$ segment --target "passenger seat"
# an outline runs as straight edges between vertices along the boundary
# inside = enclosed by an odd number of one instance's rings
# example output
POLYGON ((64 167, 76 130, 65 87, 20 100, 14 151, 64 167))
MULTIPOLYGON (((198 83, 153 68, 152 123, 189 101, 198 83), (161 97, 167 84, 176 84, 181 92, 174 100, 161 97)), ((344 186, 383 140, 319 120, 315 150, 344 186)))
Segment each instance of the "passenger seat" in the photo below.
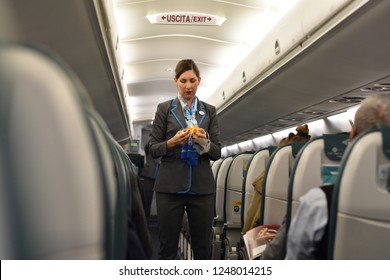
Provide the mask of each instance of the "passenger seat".
POLYGON ((318 187, 324 184, 331 184, 335 182, 342 157, 347 146, 349 135, 348 133, 341 133, 337 134, 325 134, 312 140, 305 144, 298 154, 293 166, 288 188, 288 200, 286 222, 287 231, 299 205, 299 198, 312 188, 318 187))
POLYGON ((390 260, 390 254, 390 131, 390 127, 384 127, 376 129, 361 133, 354 140, 347 149, 341 163, 339 176, 333 192, 329 225, 329 254, 328 259, 374 259, 390 260))
POLYGON ((114 181, 113 165, 110 161, 103 163, 103 156, 94 135, 85 107, 88 102, 88 96, 81 84, 69 68, 56 57, 45 50, 28 45, 3 43, 0 47, 0 102, 1 156, 0 173, 2 205, 0 220, 1 230, 0 259, 106 259, 111 257, 112 247, 112 226, 109 220, 111 216, 109 202, 114 181))
POLYGON ((288 189, 288 185, 293 164, 299 151, 305 143, 297 142, 284 145, 276 149, 272 154, 267 165, 264 181, 262 196, 262 201, 260 217, 260 225, 273 224, 281 224, 286 213, 287 209, 288 189))

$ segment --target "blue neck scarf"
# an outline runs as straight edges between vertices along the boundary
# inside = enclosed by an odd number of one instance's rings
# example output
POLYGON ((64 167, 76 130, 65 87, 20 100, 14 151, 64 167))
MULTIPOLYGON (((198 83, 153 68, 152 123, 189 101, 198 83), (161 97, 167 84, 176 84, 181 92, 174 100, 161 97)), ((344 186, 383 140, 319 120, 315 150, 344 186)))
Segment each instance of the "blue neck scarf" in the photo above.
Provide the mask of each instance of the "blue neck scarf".
MULTIPOLYGON (((183 144, 181 152, 181 159, 186 162, 189 166, 194 166, 198 164, 198 154, 194 146, 193 140, 191 136, 190 136, 188 140, 185 144, 183 144)), ((198 124, 195 117, 197 110, 197 97, 195 96, 193 100, 190 109, 186 103, 186 102, 181 102, 185 100, 178 99, 180 100, 183 107, 183 112, 186 120, 187 128, 190 128, 198 125, 198 124)))

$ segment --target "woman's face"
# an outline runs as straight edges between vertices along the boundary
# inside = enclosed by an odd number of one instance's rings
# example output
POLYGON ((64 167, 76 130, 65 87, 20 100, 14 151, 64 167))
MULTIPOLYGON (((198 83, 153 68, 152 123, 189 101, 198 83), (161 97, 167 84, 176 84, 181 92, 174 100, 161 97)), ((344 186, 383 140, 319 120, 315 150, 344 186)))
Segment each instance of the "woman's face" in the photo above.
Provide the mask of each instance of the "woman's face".
POLYGON ((174 79, 176 83, 179 93, 186 101, 192 101, 194 97, 196 94, 198 86, 200 83, 201 78, 196 76, 195 72, 193 70, 189 70, 185 72, 184 72, 180 75, 178 79, 174 79))

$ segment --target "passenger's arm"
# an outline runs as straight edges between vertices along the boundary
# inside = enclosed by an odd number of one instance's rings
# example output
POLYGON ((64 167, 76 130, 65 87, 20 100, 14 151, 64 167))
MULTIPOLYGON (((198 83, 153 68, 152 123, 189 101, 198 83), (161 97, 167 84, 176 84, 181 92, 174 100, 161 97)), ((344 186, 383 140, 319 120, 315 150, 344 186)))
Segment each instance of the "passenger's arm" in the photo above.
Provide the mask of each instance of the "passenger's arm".
POLYGON ((282 260, 285 258, 286 254, 286 216, 284 216, 283 221, 276 235, 272 240, 266 247, 264 251, 260 256, 260 260, 282 260))

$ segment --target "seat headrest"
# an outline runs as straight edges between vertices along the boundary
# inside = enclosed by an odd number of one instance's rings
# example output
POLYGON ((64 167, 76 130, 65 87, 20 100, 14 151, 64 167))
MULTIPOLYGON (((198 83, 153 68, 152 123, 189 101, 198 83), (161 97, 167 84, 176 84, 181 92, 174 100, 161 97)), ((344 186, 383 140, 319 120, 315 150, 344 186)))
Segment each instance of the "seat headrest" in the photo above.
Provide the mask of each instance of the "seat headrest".
POLYGON ((324 150, 325 154, 329 160, 336 161, 340 161, 343 155, 348 144, 349 134, 347 133, 341 133, 339 134, 325 134, 323 135, 324 143, 324 150))

